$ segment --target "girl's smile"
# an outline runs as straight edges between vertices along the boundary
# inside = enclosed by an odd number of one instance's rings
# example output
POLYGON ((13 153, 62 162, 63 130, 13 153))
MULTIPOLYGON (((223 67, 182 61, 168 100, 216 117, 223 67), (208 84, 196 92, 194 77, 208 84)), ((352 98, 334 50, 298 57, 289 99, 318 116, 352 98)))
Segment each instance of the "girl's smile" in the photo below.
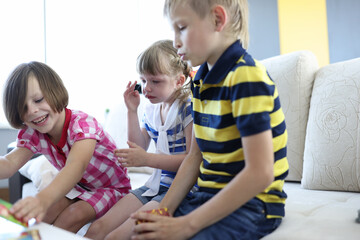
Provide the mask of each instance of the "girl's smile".
POLYGON ((49 116, 49 114, 45 114, 47 115, 44 115, 31 121, 33 123, 36 125, 41 126, 45 125, 47 120, 49 116))

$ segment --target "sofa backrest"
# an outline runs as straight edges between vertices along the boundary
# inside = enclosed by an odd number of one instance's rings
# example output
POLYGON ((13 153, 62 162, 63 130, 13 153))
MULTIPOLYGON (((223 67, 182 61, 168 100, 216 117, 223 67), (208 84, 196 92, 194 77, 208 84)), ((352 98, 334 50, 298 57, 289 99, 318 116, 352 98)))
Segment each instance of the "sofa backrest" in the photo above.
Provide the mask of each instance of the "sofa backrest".
POLYGON ((289 181, 301 181, 302 177, 304 149, 307 123, 312 89, 316 72, 319 68, 317 60, 314 54, 309 51, 298 51, 287 54, 281 55, 266 59, 261 61, 267 69, 271 77, 274 81, 278 89, 282 108, 284 111, 288 134, 288 139, 287 154, 289 165, 289 174, 286 179, 289 181))
POLYGON ((302 186, 308 189, 350 191, 360 192, 360 58, 350 60, 331 64, 320 68, 316 75, 312 93, 305 145, 302 186))

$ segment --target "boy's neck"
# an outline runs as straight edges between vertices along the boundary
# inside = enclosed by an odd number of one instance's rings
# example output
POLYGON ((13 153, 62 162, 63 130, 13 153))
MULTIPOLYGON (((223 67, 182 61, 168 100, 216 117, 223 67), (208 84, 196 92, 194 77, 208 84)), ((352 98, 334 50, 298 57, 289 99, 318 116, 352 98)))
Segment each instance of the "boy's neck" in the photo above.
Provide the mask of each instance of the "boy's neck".
POLYGON ((239 41, 239 39, 227 37, 225 38, 224 36, 223 41, 219 41, 220 43, 217 49, 217 51, 218 52, 214 53, 214 57, 215 56, 213 60, 207 61, 207 63, 209 71, 210 71, 215 64, 218 60, 223 54, 235 41, 239 41))

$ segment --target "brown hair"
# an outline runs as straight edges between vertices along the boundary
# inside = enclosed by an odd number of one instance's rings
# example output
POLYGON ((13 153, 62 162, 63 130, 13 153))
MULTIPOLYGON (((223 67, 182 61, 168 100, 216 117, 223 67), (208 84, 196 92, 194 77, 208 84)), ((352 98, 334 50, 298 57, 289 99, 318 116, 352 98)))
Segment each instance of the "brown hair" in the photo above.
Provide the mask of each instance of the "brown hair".
POLYGON ((5 84, 3 99, 3 106, 6 117, 10 125, 15 128, 19 129, 23 127, 23 117, 27 110, 25 104, 25 100, 27 92, 28 82, 29 77, 33 76, 38 80, 40 88, 43 94, 44 98, 55 113, 56 112, 61 112, 68 104, 68 93, 60 77, 55 71, 45 64, 39 62, 33 61, 28 63, 24 63, 17 66, 9 76, 5 84))
MULTIPOLYGON (((137 70, 139 74, 149 74, 153 75, 160 74, 164 74, 168 75, 175 76, 180 73, 184 74, 185 78, 189 80, 189 77, 192 70, 191 66, 187 62, 182 60, 177 53, 177 49, 173 45, 173 41, 169 40, 161 40, 154 43, 148 48, 145 51, 141 53, 137 60, 137 70)), ((190 81, 188 81, 183 84, 184 85, 173 94, 182 101, 186 101, 187 98, 190 94, 190 81)))
POLYGON ((196 13, 199 17, 203 19, 206 15, 210 13, 212 7, 216 5, 220 5, 224 7, 228 13, 229 19, 229 25, 227 29, 228 32, 234 34, 239 39, 245 49, 248 47, 249 39, 248 20, 249 22, 248 12, 249 14, 247 0, 165 0, 164 9, 164 15, 170 18, 173 11, 178 5, 183 4, 188 4, 196 13))

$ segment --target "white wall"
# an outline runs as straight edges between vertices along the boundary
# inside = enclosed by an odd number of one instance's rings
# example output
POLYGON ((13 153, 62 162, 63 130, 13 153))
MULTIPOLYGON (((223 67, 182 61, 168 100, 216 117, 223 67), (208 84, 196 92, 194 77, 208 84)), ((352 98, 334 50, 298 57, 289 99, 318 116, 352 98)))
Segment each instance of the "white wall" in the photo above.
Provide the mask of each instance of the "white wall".
POLYGON ((130 1, 108 0, 64 0, 62 1, 47 1, 46 5, 47 53, 47 61, 62 77, 69 91, 70 99, 69 107, 79 109, 96 116, 102 122, 105 109, 110 108, 122 100, 122 94, 128 82, 139 79, 136 70, 136 58, 150 44, 160 39, 172 37, 169 24, 162 14, 163 0, 134 0, 130 1))
MULTIPOLYGON (((85 111, 103 121, 105 109, 110 108, 122 100, 122 94, 128 81, 133 81, 138 79, 135 66, 137 56, 153 42, 162 39, 172 39, 172 33, 169 25, 162 12, 164 0, 64 0, 60 1, 38 0, 1 0, 0 5, 0 84, 2 85, 12 69, 20 63, 35 60, 45 62, 51 66, 62 78, 69 92, 70 98, 69 107, 85 111)), ((0 123, 6 122, 1 110, 0 123)))

